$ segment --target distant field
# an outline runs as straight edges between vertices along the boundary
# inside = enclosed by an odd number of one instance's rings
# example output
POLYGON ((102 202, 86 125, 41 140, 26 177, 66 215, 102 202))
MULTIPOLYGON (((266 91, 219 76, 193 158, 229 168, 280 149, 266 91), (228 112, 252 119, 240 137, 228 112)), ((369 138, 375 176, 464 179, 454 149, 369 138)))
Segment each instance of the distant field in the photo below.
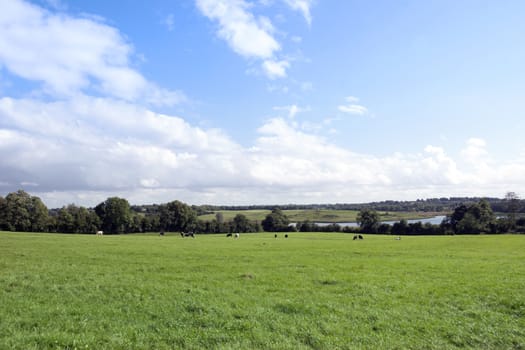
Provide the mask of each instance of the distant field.
MULTIPOLYGON (((309 220, 313 222, 335 222, 355 222, 359 211, 351 210, 285 210, 283 211, 290 220, 290 221, 295 222, 309 220)), ((261 221, 272 211, 268 210, 239 210, 235 211, 231 210, 224 210, 200 216, 198 218, 204 221, 210 221, 216 218, 216 213, 221 212, 223 215, 225 221, 229 221, 233 219, 235 215, 240 213, 244 215, 251 221, 261 221)), ((382 221, 398 220, 405 219, 413 219, 426 218, 435 216, 435 213, 421 212, 379 212, 382 221)), ((437 215, 443 215, 442 213, 437 215)))
POLYGON ((5 349, 398 349, 524 349, 525 342, 525 235, 404 237, 398 242, 390 236, 365 236, 364 241, 352 241, 352 235, 330 234, 290 233, 290 238, 273 238, 273 234, 242 234, 238 240, 221 235, 199 236, 193 239, 178 236, 138 235, 106 236, 11 233, 0 232, 0 348, 5 349))

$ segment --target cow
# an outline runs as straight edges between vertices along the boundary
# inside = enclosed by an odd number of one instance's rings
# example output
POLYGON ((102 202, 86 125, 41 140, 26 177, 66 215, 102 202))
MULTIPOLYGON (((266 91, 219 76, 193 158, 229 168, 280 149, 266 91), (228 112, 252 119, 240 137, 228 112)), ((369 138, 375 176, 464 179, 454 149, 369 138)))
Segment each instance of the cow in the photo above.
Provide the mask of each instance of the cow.
POLYGON ((182 238, 186 237, 190 237, 195 238, 195 236, 193 232, 181 232, 181 236, 182 238))
POLYGON ((356 236, 355 234, 353 237, 353 240, 357 240, 358 238, 357 234, 356 236))
POLYGON ((227 232, 226 237, 232 237, 232 233, 228 233, 227 232))
POLYGON ((276 234, 273 236, 276 238, 279 236, 276 234))
POLYGON ((239 238, 240 237, 239 233, 235 233, 234 238, 239 238))
POLYGON ((164 236, 164 231, 162 231, 158 234, 161 236, 164 236))
POLYGON ((364 239, 362 235, 358 235, 359 240, 363 240, 364 239))
POLYGON ((285 234, 285 238, 288 238, 288 234, 285 234))
POLYGON ((102 230, 98 230, 100 231, 96 231, 96 235, 103 235, 104 234, 102 230))
POLYGON ((401 240, 401 238, 402 237, 399 236, 395 237, 395 240, 401 240))

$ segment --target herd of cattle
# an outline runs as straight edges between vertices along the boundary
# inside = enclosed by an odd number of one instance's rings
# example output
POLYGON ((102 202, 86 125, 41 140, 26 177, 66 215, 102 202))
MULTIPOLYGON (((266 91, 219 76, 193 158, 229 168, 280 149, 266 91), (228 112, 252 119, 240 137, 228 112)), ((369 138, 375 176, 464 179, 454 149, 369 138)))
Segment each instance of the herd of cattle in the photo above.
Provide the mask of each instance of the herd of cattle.
MULTIPOLYGON (((180 232, 181 237, 183 238, 188 237, 195 238, 195 236, 194 232, 189 231, 191 232, 180 232)), ((240 237, 240 233, 228 233, 227 232, 226 237, 232 237, 236 239, 240 237)), ((363 240, 364 238, 361 234, 357 235, 357 234, 353 236, 353 240, 363 240)), ((96 235, 102 235, 105 233, 101 230, 96 232, 96 235)), ((166 234, 162 230, 159 234, 160 236, 164 236, 166 234)), ((395 240, 401 240, 401 236, 397 236, 396 238, 395 236, 395 240)), ((278 234, 274 234, 274 238, 278 238, 278 234)), ((288 234, 285 234, 284 237, 288 239, 288 234)))

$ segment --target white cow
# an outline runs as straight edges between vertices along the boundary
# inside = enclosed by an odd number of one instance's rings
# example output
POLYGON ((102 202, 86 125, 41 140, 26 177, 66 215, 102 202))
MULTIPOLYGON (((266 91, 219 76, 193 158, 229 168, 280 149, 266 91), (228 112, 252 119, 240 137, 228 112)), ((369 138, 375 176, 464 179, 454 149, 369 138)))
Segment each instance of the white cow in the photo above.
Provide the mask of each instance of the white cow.
POLYGON ((100 230, 96 232, 96 235, 102 235, 105 233, 101 230, 100 230))
POLYGON ((235 233, 234 238, 239 238, 240 237, 239 233, 235 233))

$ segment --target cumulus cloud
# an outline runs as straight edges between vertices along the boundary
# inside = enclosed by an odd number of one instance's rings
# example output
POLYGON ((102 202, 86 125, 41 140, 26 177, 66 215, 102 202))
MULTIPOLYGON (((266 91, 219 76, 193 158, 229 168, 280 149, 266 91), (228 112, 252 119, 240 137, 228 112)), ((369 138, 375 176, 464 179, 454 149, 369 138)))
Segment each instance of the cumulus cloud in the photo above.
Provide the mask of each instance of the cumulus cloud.
POLYGON ((273 34, 275 30, 271 21, 266 17, 262 16, 256 17, 250 10, 250 4, 243 0, 196 0, 196 5, 203 15, 218 23, 217 35, 222 39, 226 41, 232 50, 243 57, 257 59, 262 61, 261 65, 263 73, 270 79, 283 78, 287 76, 286 70, 290 67, 290 63, 286 60, 276 58, 277 52, 281 50, 281 46, 273 34))
MULTIPOLYGON (((172 200, 178 191, 200 193, 215 188, 224 188, 240 186, 248 182, 244 171, 247 167, 242 148, 221 131, 213 129, 204 130, 190 125, 181 118, 159 114, 139 106, 121 101, 83 96, 66 101, 53 103, 5 98, 0 99, 0 152, 2 159, 0 166, 0 189, 3 194, 21 188, 26 188, 33 193, 41 193, 43 199, 54 193, 68 193, 82 204, 97 204, 86 200, 102 201, 107 194, 125 194, 138 199, 138 193, 145 194, 139 202, 149 202, 163 193, 163 201, 172 200), (37 184, 28 189, 27 183, 37 184)), ((54 199, 66 197, 57 195, 54 199)))
MULTIPOLYGON (((0 62, 4 70, 23 79, 41 82, 54 99, 0 97, 0 195, 22 188, 42 197, 48 206, 56 207, 73 202, 83 205, 95 205, 110 196, 120 195, 135 203, 158 203, 178 199, 191 203, 237 204, 272 203, 353 202, 387 199, 411 199, 431 196, 468 195, 498 195, 506 192, 510 183, 515 191, 525 188, 525 160, 523 156, 504 163, 491 159, 488 144, 481 138, 469 138, 459 156, 454 158, 440 145, 429 145, 416 154, 396 153, 384 156, 357 153, 313 132, 315 125, 307 127, 296 120, 297 114, 308 109, 297 105, 276 107, 276 111, 285 111, 285 117, 269 119, 260 126, 252 144, 243 147, 221 130, 200 128, 177 116, 156 113, 150 105, 174 102, 181 97, 178 93, 163 89, 148 81, 129 63, 133 48, 118 31, 99 20, 50 13, 40 7, 16 0, 0 0, 0 62)), ((274 57, 280 46, 273 44, 271 23, 250 13, 248 4, 242 0, 216 1, 198 0, 203 10, 220 23, 220 34, 243 55, 277 64, 273 74, 284 75, 288 65, 274 57), (246 46, 237 26, 260 33, 263 47, 246 46)), ((346 113, 367 114, 369 110, 359 104, 359 98, 349 96, 339 110, 346 113)))
MULTIPOLYGON (((116 99, 77 96, 66 101, 54 102, 7 98, 0 98, 0 191, 4 194, 22 187, 42 197, 50 207, 74 202, 84 205, 94 205, 111 195, 120 195, 135 203, 158 203, 178 199, 193 203, 237 204, 262 203, 354 202, 381 199, 409 199, 439 195, 497 195, 506 191, 509 183, 515 184, 517 190, 525 185, 525 159, 502 164, 493 163, 489 170, 470 167, 462 158, 454 159, 442 147, 429 145, 420 153, 410 154, 395 153, 385 156, 356 153, 325 138, 305 131, 291 118, 272 118, 258 128, 258 135, 250 147, 243 147, 220 130, 195 127, 178 117, 160 114, 135 104, 116 99)), ((469 140, 466 149, 473 144, 480 146, 481 142, 469 140)), ((489 154, 477 153, 483 160, 489 154)))
POLYGON ((263 62, 262 66, 265 73, 267 77, 271 78, 269 79, 283 78, 287 76, 286 69, 290 66, 289 62, 284 60, 276 62, 276 61, 271 60, 267 60, 263 62))
POLYGON ((38 6, 19 0, 2 0, 0 19, 0 65, 13 74, 25 79, 42 83, 45 91, 53 96, 68 97, 84 91, 95 91, 129 101, 142 101, 155 105, 173 105, 185 99, 183 93, 160 88, 148 80, 131 67, 130 59, 133 53, 133 48, 118 30, 92 17, 81 18, 59 13, 52 13, 38 6))
POLYGON ((218 22, 219 28, 217 33, 220 38, 224 39, 235 52, 243 56, 267 59, 273 57, 274 53, 281 49, 280 45, 272 35, 273 29, 271 22, 265 17, 256 18, 249 10, 249 4, 242 0, 196 0, 197 6, 202 13, 207 17, 218 22))

